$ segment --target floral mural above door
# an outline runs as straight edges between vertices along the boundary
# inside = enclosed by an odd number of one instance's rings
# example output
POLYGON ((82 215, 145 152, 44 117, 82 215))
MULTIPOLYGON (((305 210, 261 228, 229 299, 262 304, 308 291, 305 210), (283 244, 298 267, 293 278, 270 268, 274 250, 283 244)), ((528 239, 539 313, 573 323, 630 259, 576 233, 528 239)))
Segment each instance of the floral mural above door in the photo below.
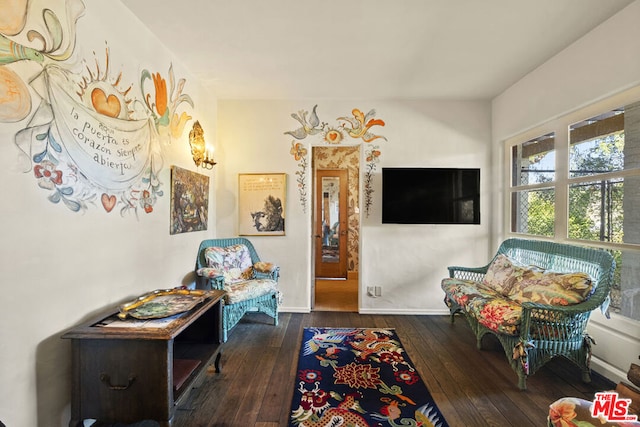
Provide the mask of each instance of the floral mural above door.
POLYGON ((308 137, 320 138, 320 143, 335 145, 344 143, 347 137, 352 139, 346 141, 361 140, 369 145, 364 150, 366 165, 364 175, 364 205, 366 216, 368 217, 372 201, 372 176, 376 169, 381 154, 380 147, 371 143, 377 140, 387 140, 387 138, 372 131, 373 126, 385 126, 385 121, 375 118, 376 112, 374 108, 365 114, 359 109, 354 108, 351 116, 343 116, 336 118, 336 125, 330 125, 326 122, 321 122, 317 113, 317 104, 311 111, 301 110, 291 115, 301 126, 291 131, 283 132, 295 138, 291 143, 290 153, 298 163, 298 169, 296 176, 300 202, 305 213, 308 201, 306 176, 308 164, 308 150, 302 142, 297 142, 308 137))
POLYGON ((163 167, 162 144, 180 136, 186 124, 192 118, 181 109, 186 102, 193 109, 193 100, 183 92, 185 79, 176 82, 172 65, 166 74, 143 69, 140 75, 128 76, 111 68, 109 47, 105 48, 104 58, 91 58, 80 61, 69 61, 76 48, 76 23, 86 9, 81 0, 60 0, 43 2, 24 2, 17 2, 0 21, 0 122, 17 122, 28 118, 26 127, 16 133, 15 140, 24 172, 32 171, 37 185, 52 203, 64 205, 73 212, 83 212, 93 205, 108 213, 118 207, 121 215, 142 212, 151 213, 158 197, 164 196, 159 174, 163 167))

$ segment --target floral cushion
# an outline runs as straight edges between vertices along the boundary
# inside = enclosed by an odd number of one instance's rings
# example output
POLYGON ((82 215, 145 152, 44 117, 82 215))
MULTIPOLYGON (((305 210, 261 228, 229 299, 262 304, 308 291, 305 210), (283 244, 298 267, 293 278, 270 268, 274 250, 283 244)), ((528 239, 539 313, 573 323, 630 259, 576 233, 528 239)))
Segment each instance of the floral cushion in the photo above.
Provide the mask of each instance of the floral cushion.
POLYGON ((496 332, 511 335, 518 335, 521 321, 522 309, 520 305, 499 294, 494 290, 474 281, 448 278, 443 280, 441 285, 447 296, 445 301, 450 305, 451 299, 462 308, 467 314, 472 316, 477 319, 479 323, 496 332))
POLYGON ((500 333, 510 335, 519 335, 519 328, 521 323, 522 313, 522 306, 507 298, 498 297, 492 298, 476 298, 470 303, 468 312, 477 319, 479 323, 491 330, 500 333))
POLYGON ((536 267, 524 267, 503 255, 499 255, 490 266, 482 282, 452 278, 447 278, 442 281, 441 285, 446 295, 445 301, 450 308, 453 302, 484 326, 495 332, 511 335, 518 335, 522 314, 521 303, 526 302, 533 302, 550 305, 569 305, 581 302, 588 298, 594 289, 588 275, 581 273, 558 273, 545 271, 536 267))
POLYGON ((204 254, 207 264, 208 269, 200 269, 198 274, 207 277, 211 277, 223 275, 226 284, 229 284, 243 281, 252 277, 252 262, 249 250, 245 245, 240 244, 224 247, 210 247, 206 249, 204 254))
POLYGON ((633 421, 607 422, 604 418, 594 418, 591 414, 591 407, 593 403, 590 401, 574 397, 566 397, 558 400, 550 405, 548 420, 549 427, 566 427, 570 426, 591 427, 611 427, 615 426, 626 427, 640 427, 640 421, 633 421))
POLYGON ((255 280, 242 281, 230 283, 225 283, 224 290, 226 291, 225 300, 225 304, 232 304, 264 295, 277 291, 277 282, 270 279, 253 279, 255 280))
POLYGON ((483 285, 519 303, 528 301, 554 305, 569 305, 579 303, 587 299, 594 290, 592 281, 588 275, 580 272, 572 273, 561 273, 546 271, 538 267, 528 267, 522 266, 505 255, 499 254, 489 267, 483 281, 483 285))
POLYGON ((223 276, 224 272, 215 268, 211 268, 205 267, 197 270, 197 275, 202 277, 209 278, 213 278, 219 276, 223 276))
POLYGON ((525 267, 512 260, 504 254, 499 254, 493 261, 488 268, 482 283, 486 286, 505 296, 509 295, 515 281, 516 281, 529 271, 531 271, 531 267, 525 267))
POLYGON ((593 291, 592 281, 588 275, 584 273, 559 273, 537 270, 532 270, 526 274, 519 280, 515 281, 511 289, 509 296, 510 299, 520 303, 527 301, 553 305, 560 305, 565 306, 579 303, 584 301, 590 296, 593 291))
POLYGON ((477 298, 494 298, 500 295, 490 288, 485 287, 481 284, 474 281, 454 278, 446 278, 441 281, 441 286, 446 295, 446 302, 449 306, 452 299, 457 305, 466 310, 471 302, 477 298))

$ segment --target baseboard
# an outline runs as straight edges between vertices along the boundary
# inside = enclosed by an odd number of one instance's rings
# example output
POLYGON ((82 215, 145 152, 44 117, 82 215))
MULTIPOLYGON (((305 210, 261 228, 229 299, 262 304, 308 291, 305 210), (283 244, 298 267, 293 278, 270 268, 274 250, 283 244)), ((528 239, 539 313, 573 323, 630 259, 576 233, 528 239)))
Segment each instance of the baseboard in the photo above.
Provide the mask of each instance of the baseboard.
POLYGON ((290 307, 280 306, 278 309, 279 312, 290 313, 310 313, 311 311, 310 307, 290 307))
POLYGON ((595 356, 592 356, 590 363, 591 370, 606 378, 616 384, 623 381, 628 383, 627 377, 627 373, 604 361, 605 360, 600 359, 595 356))
POLYGON ((392 309, 370 308, 359 308, 359 314, 370 314, 393 315, 448 315, 450 314, 448 309, 392 309))

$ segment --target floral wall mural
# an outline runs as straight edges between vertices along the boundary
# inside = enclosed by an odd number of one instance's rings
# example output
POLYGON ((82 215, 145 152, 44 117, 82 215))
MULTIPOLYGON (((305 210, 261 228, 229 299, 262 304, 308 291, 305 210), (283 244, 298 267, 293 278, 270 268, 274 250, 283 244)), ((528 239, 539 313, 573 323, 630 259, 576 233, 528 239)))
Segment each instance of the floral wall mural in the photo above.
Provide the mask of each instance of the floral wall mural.
POLYGON ((296 178, 300 202, 305 213, 307 209, 308 195, 306 178, 308 163, 308 150, 303 143, 299 141, 310 137, 320 144, 337 145, 345 143, 363 142, 368 145, 365 149, 364 202, 365 213, 368 218, 372 200, 372 177, 377 167, 381 153, 380 147, 371 143, 378 140, 386 142, 387 138, 374 132, 373 128, 377 126, 385 126, 385 121, 375 118, 376 112, 374 108, 365 114, 359 108, 355 108, 351 111, 352 116, 342 116, 337 118, 335 124, 331 125, 320 120, 317 111, 318 105, 315 105, 310 112, 306 110, 301 110, 296 113, 292 113, 291 117, 299 123, 300 127, 283 133, 294 138, 291 143, 290 153, 298 163, 298 170, 296 174, 296 178))
POLYGON ((12 7, 4 8, 0 22, 0 122, 17 122, 30 117, 25 128, 16 133, 15 140, 25 173, 31 172, 37 185, 52 203, 64 205, 73 212, 82 212, 94 206, 108 213, 119 207, 120 214, 141 212, 152 213, 155 203, 164 193, 159 175, 163 167, 162 144, 180 136, 191 117, 182 108, 194 106, 190 96, 184 93, 185 79, 176 80, 172 66, 165 72, 143 70, 138 76, 126 75, 111 68, 109 47, 105 48, 103 57, 85 58, 80 61, 69 61, 75 49, 75 28, 85 9, 81 0, 37 1, 12 1, 12 7), (32 75, 13 70, 14 65, 25 62, 37 65, 36 72, 32 75))

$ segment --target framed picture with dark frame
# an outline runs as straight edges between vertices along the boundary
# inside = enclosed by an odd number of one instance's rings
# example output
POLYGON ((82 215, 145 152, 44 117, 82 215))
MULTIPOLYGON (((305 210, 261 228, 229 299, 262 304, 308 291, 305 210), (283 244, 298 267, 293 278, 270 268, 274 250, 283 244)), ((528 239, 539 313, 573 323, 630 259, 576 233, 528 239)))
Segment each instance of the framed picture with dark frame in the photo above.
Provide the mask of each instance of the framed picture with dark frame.
POLYGON ((256 173, 254 174, 239 174, 238 189, 238 235, 285 235, 286 173, 256 173))
POLYGON ((200 174, 175 166, 171 166, 171 192, 170 235, 195 231, 200 231, 207 230, 208 222, 209 192, 209 177, 205 175, 200 174))

